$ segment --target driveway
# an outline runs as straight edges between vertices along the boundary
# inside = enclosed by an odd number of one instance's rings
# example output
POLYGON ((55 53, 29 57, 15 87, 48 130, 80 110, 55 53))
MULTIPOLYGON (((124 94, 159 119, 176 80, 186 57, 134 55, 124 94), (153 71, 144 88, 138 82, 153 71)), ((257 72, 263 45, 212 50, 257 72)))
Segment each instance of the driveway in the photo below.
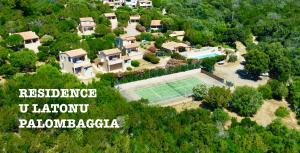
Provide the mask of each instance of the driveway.
POLYGON ((243 56, 240 56, 246 53, 246 49, 244 45, 242 43, 238 42, 237 45, 237 51, 238 61, 234 63, 228 63, 226 62, 222 65, 220 65, 216 64, 214 74, 225 79, 225 80, 230 81, 234 83, 234 86, 245 86, 245 85, 253 87, 257 87, 261 85, 266 84, 269 78, 267 77, 260 77, 260 79, 258 80, 253 80, 245 78, 244 78, 240 75, 243 71, 244 69, 244 65, 240 64, 246 61, 245 60, 243 56))
POLYGON ((136 36, 140 34, 140 32, 136 30, 136 23, 129 23, 127 27, 124 29, 128 35, 132 36, 136 36))

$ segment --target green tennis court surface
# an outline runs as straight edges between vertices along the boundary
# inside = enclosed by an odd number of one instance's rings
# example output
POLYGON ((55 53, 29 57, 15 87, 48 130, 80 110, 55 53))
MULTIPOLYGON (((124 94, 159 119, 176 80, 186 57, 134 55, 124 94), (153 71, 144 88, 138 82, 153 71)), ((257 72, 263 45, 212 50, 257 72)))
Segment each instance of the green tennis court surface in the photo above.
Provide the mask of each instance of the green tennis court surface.
POLYGON ((202 83, 199 78, 193 77, 188 77, 190 78, 186 78, 170 82, 158 84, 154 84, 153 86, 143 87, 138 88, 134 91, 142 98, 147 99, 151 102, 153 103, 167 100, 172 99, 179 97, 186 97, 191 95, 193 87, 197 85, 202 83))

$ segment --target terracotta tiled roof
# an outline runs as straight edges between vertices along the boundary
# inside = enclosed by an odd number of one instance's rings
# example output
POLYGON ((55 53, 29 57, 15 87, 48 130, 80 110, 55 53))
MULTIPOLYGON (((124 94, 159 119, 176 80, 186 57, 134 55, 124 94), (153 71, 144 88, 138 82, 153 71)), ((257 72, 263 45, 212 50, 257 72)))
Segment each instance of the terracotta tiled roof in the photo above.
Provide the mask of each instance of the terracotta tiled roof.
POLYGON ((27 31, 25 32, 16 33, 14 34, 18 34, 22 36, 24 40, 38 39, 39 38, 36 34, 36 33, 31 31, 27 31))
POLYGON ((163 42, 162 47, 169 50, 174 50, 176 48, 181 47, 185 47, 186 48, 191 46, 186 45, 188 44, 173 42, 175 41, 171 41, 169 42, 164 43, 163 42))
POLYGON ((127 34, 121 36, 119 37, 123 40, 130 41, 136 40, 135 36, 125 35, 127 34))
POLYGON ((116 54, 120 54, 121 52, 118 48, 114 48, 112 49, 104 50, 101 52, 105 55, 111 55, 116 54))
POLYGON ((82 17, 84 18, 80 18, 80 22, 94 22, 93 18, 91 17, 82 17))
POLYGON ((104 13, 104 16, 107 17, 115 17, 116 16, 115 13, 104 13))
POLYGON ((177 36, 181 36, 185 35, 185 31, 174 31, 169 35, 172 37, 177 36))
POLYGON ((88 53, 86 51, 80 48, 81 49, 76 49, 64 52, 63 53, 68 55, 70 57, 74 57, 86 55, 88 53))
POLYGON ((125 49, 130 49, 139 47, 139 44, 138 43, 135 43, 131 44, 124 46, 125 49))
POLYGON ((161 20, 152 20, 151 22, 151 26, 161 26, 161 20))
POLYGON ((140 15, 133 15, 135 16, 130 16, 130 20, 140 20, 140 15))

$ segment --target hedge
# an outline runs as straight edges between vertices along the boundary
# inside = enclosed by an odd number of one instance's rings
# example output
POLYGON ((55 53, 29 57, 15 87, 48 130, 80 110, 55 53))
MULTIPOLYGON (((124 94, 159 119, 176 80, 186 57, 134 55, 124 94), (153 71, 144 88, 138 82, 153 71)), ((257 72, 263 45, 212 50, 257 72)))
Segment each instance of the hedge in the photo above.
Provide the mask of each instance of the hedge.
POLYGON ((120 75, 120 76, 117 81, 119 81, 116 83, 126 83, 135 81, 142 80, 155 77, 171 74, 175 73, 182 72, 195 69, 202 67, 201 66, 200 62, 193 64, 187 64, 173 67, 169 67, 164 69, 163 68, 149 69, 142 70, 140 71, 126 72, 120 75))
POLYGON ((147 55, 146 53, 143 57, 143 59, 147 61, 152 63, 153 64, 158 64, 160 60, 160 59, 153 54, 149 53, 147 55))

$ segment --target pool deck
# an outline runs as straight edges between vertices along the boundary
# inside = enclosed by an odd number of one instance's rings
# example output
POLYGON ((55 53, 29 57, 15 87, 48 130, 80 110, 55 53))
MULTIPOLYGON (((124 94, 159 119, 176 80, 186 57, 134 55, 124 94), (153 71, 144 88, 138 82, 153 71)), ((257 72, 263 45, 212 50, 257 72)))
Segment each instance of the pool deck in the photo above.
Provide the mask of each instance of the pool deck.
MULTIPOLYGON (((211 86, 213 85, 216 86, 225 86, 222 83, 202 73, 201 74, 201 69, 194 69, 196 70, 191 70, 189 71, 172 74, 158 77, 151 78, 149 79, 132 82, 118 85, 116 87, 125 98, 131 101, 132 100, 139 100, 142 98, 136 93, 136 89, 140 87, 150 86, 151 85, 169 82, 178 80, 190 77, 196 77, 200 79, 203 82, 211 86)), ((158 102, 154 104, 165 104, 166 102, 169 103, 178 102, 178 100, 176 99, 172 99, 162 102, 158 102)), ((180 99, 181 101, 185 99, 180 99)))
MULTIPOLYGON (((187 57, 185 58, 197 59, 201 59, 210 57, 214 57, 218 55, 223 55, 225 54, 221 51, 219 51, 217 47, 211 47, 207 49, 195 49, 191 51, 188 51, 180 53, 181 55, 187 57)), ((205 48, 207 48, 206 46, 205 48)))

